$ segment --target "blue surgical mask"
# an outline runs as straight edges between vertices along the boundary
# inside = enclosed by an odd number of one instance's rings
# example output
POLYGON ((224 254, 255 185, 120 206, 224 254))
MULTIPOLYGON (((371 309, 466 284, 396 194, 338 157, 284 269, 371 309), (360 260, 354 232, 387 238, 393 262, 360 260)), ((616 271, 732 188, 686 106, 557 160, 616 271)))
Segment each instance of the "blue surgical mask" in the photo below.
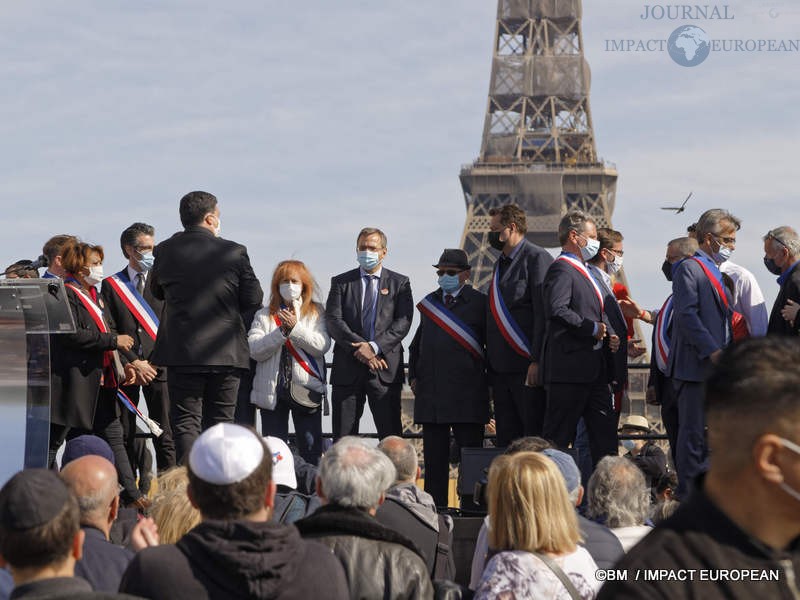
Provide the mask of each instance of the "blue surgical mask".
POLYGON ((622 446, 628 450, 628 451, 632 451, 635 448, 636 444, 634 440, 630 439, 626 439, 621 441, 622 446))
POLYGON ((446 293, 451 293, 456 291, 460 286, 459 275, 451 275, 445 274, 438 277, 438 283, 441 289, 446 293))
POLYGON ((370 271, 376 267, 380 262, 380 256, 378 252, 366 250, 364 251, 357 251, 357 259, 360 266, 366 271, 370 271))
POLYGON ((153 266, 154 262, 154 256, 152 252, 148 252, 144 253, 140 253, 140 258, 137 259, 137 263, 142 270, 146 272, 151 270, 153 266))
POLYGON ((712 258, 717 265, 721 264, 729 260, 731 256, 733 251, 728 247, 724 245, 720 242, 716 242, 719 244, 719 249, 712 254, 712 258))
POLYGON ((587 242, 586 246, 580 248, 582 258, 585 261, 591 260, 595 256, 599 250, 600 246, 599 240, 582 236, 587 242))

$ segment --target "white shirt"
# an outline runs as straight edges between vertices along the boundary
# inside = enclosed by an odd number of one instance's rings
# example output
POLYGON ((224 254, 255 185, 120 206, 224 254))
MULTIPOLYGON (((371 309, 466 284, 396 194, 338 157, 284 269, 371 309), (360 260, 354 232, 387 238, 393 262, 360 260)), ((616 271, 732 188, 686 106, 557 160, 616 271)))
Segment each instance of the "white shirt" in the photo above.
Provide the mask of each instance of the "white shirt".
POLYGON ((130 280, 136 288, 137 281, 136 276, 141 274, 146 285, 147 271, 142 271, 141 273, 132 268, 129 263, 127 267, 127 272, 130 280))
POLYGON ((752 337, 766 336, 769 317, 763 294, 755 277, 750 271, 743 267, 730 261, 726 261, 719 266, 720 270, 731 278, 734 284, 734 298, 733 309, 743 315, 749 332, 752 337))
MULTIPOLYGON (((366 293, 365 277, 372 277, 376 278, 376 286, 380 286, 380 277, 382 273, 382 263, 374 273, 369 273, 359 266, 360 276, 362 284, 362 308, 366 293)), ((368 340, 369 343, 376 355, 380 354, 380 349, 377 343, 373 340, 368 340)), ((378 294, 376 294, 375 303, 377 308, 377 298, 380 291, 378 290, 378 294)), ((374 317, 377 318, 377 312, 374 317)))

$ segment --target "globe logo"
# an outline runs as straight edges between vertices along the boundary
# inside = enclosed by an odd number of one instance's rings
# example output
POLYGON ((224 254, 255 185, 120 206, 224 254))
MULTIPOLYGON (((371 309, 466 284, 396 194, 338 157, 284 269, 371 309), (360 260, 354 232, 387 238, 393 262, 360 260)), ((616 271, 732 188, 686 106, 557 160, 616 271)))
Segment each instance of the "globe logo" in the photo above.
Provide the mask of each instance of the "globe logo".
POLYGON ((694 67, 699 65, 706 60, 710 52, 710 40, 706 32, 702 29, 693 25, 685 25, 674 30, 670 36, 668 42, 668 52, 672 59, 678 64, 685 67, 694 67))

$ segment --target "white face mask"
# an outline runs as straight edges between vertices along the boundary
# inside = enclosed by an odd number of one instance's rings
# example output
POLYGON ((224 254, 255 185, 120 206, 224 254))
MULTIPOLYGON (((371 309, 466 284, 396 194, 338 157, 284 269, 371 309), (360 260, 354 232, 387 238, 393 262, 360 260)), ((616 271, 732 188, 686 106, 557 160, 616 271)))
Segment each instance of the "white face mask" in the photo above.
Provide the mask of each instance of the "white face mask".
POLYGON ((104 276, 103 265, 95 266, 89 268, 89 274, 86 276, 84 278, 87 283, 92 286, 96 285, 102 282, 104 276))
POLYGON ((607 269, 609 274, 613 275, 617 273, 622 269, 623 263, 623 256, 621 256, 614 254, 614 262, 607 262, 607 269))
POLYGON ((217 225, 214 229, 214 233, 216 237, 220 237, 221 229, 221 220, 218 216, 217 219, 217 225))
POLYGON ((294 283, 281 283, 279 286, 279 292, 282 298, 287 302, 292 302, 295 300, 300 298, 302 294, 302 284, 294 283))
MULTIPOLYGON (((782 482, 779 484, 782 490, 800 502, 800 492, 796 490, 784 482, 782 482)), ((785 447, 796 454, 800 454, 800 446, 784 438, 779 438, 785 447)))

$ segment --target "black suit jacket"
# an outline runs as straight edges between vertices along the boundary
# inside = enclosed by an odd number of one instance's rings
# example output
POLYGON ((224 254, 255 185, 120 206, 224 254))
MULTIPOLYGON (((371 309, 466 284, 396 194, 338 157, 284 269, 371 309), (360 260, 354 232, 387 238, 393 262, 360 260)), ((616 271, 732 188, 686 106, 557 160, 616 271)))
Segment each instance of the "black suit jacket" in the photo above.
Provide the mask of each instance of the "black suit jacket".
POLYGON ((375 341, 379 348, 389 368, 378 372, 380 380, 385 383, 402 383, 404 379, 402 341, 410 330, 414 307, 409 278, 383 267, 379 281, 376 311, 374 340, 366 340, 363 334, 361 318, 362 300, 362 277, 358 268, 333 277, 326 305, 326 323, 328 332, 335 341, 333 363, 330 381, 332 385, 351 385, 368 370, 367 366, 358 361, 354 356, 353 342, 375 341))
POLYGON ((590 281, 573 266, 562 260, 555 260, 548 270, 544 282, 544 297, 547 322, 543 354, 543 382, 548 383, 594 383, 604 373, 606 358, 605 348, 594 349, 596 341, 593 335, 595 323, 605 322, 611 335, 613 330, 600 306, 595 290, 590 281))
POLYGON ((500 291, 507 308, 516 322, 527 337, 531 345, 531 360, 522 357, 511 348, 503 337, 487 305, 487 356, 489 365, 494 372, 503 373, 511 373, 526 372, 531 361, 540 361, 545 325, 543 304, 542 285, 548 268, 553 261, 552 256, 542 248, 524 239, 520 242, 521 247, 510 264, 503 273, 499 283, 500 291))
POLYGON ((628 358, 627 354, 628 340, 627 324, 612 289, 606 287, 598 268, 593 265, 587 265, 604 295, 604 312, 612 329, 620 339, 620 346, 616 353, 611 351, 606 344, 606 360, 608 367, 609 380, 613 385, 615 392, 622 390, 627 382, 628 378, 628 358))
MULTIPOLYGON (((112 316, 116 326, 116 331, 120 334, 130 335, 134 339, 133 352, 138 353, 141 348, 141 353, 136 357, 147 360, 151 358, 155 342, 143 329, 132 313, 111 286, 106 278, 101 284, 101 291, 107 310, 112 316)), ((163 321, 164 304, 163 300, 156 299, 152 293, 152 277, 148 275, 142 296, 153 310, 160 322, 163 321)), ((129 281, 127 266, 118 274, 123 281, 129 281)))
MULTIPOLYGON (((107 334, 100 331, 87 309, 72 289, 66 288, 67 298, 75 321, 76 333, 51 335, 51 422, 70 427, 91 430, 99 392, 103 366, 104 351, 116 349, 116 336, 114 321, 108 311, 104 310, 105 321, 110 330, 107 334)), ((124 353, 119 353, 123 364, 126 360, 124 353)))
POLYGON ((263 299, 263 292, 251 266, 246 248, 240 244, 216 237, 204 227, 194 226, 187 229, 158 244, 154 250, 155 262, 149 277, 153 296, 157 299, 165 301, 165 317, 160 325, 151 361, 159 366, 192 367, 224 366, 249 369, 249 353, 243 314, 250 314, 259 308, 263 299))
POLYGON ((796 319, 794 327, 781 316, 781 311, 790 299, 796 302, 800 303, 800 267, 796 266, 791 270, 789 275, 781 286, 770 315, 767 332, 769 334, 777 334, 795 336, 800 335, 800 319, 796 319))
MULTIPOLYGON (((409 380, 416 380, 414 419, 416 423, 474 423, 483 424, 489 421, 489 404, 485 362, 476 358, 426 315, 421 312, 420 323, 410 346, 409 361, 409 380)), ((484 345, 487 314, 486 310, 487 296, 466 284, 457 296, 450 310, 460 320, 470 327, 477 337, 480 344, 484 345)), ((441 288, 435 292, 435 302, 443 306, 441 288)))

